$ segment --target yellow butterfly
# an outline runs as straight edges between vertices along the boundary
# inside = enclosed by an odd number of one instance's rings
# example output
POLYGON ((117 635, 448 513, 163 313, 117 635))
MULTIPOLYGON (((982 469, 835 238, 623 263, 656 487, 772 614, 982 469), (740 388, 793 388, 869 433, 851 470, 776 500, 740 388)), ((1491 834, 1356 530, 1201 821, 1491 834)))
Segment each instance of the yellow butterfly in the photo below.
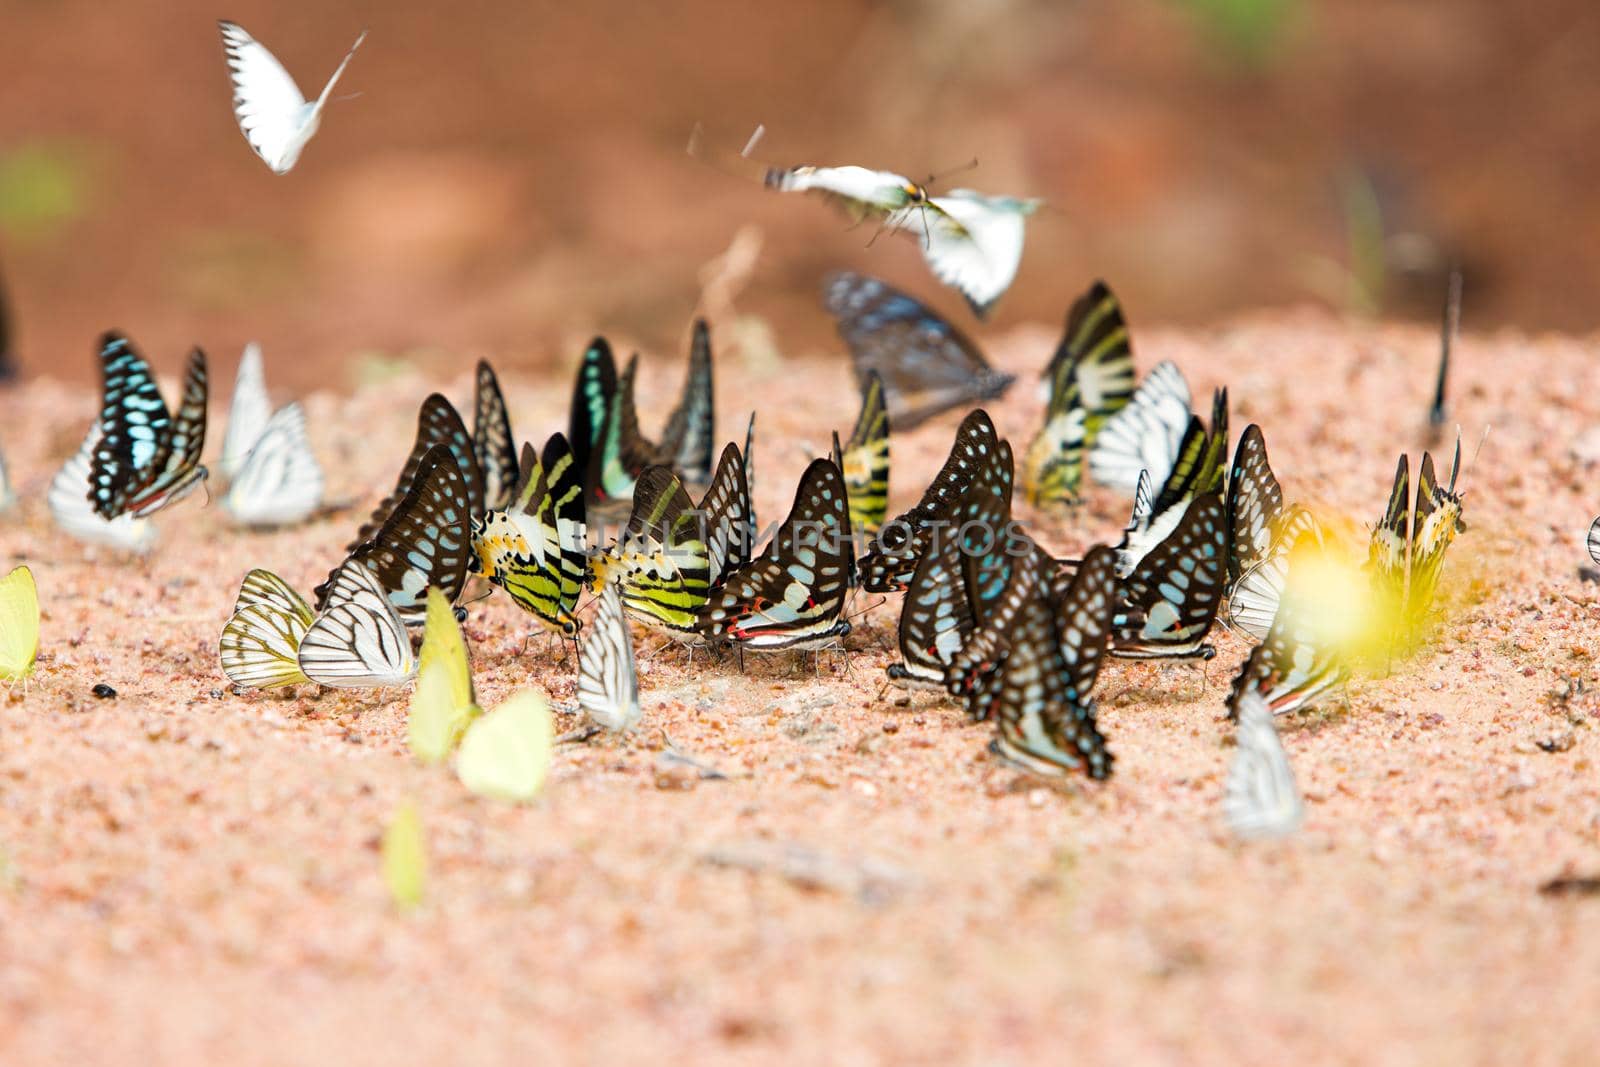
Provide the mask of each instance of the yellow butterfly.
POLYGON ((40 630, 40 609, 36 584, 31 569, 21 564, 0 580, 0 680, 23 680, 32 673, 38 651, 40 630))
POLYGON ((397 809, 382 837, 382 870, 385 883, 395 904, 403 910, 417 907, 423 897, 427 866, 426 843, 419 814, 414 804, 407 802, 397 809))
POLYGON ((465 641, 448 600, 437 588, 430 587, 418 675, 408 720, 408 742, 414 754, 425 762, 441 762, 459 745, 456 774, 470 791, 495 799, 522 802, 533 799, 541 789, 550 764, 554 735, 552 716, 544 696, 536 690, 519 691, 487 714, 476 702, 465 641))

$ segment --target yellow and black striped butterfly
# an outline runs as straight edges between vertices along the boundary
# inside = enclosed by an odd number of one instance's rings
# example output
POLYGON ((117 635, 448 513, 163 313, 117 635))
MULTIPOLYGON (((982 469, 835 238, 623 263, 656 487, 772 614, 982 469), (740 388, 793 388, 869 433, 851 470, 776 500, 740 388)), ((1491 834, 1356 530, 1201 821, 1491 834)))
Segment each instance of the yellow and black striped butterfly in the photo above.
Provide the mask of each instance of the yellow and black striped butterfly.
MULTIPOLYGON (((437 586, 452 604, 458 599, 465 585, 472 551, 468 485, 450 449, 434 444, 423 453, 407 491, 374 534, 351 551, 348 560, 367 566, 406 625, 421 625, 425 619, 427 586, 437 586)), ((315 593, 319 611, 325 606, 336 571, 315 593)))
POLYGON ((883 381, 876 371, 868 371, 862 393, 861 409, 849 440, 841 451, 836 433, 834 437, 836 460, 844 474, 849 501, 852 530, 864 537, 874 537, 885 521, 887 510, 890 464, 890 422, 884 399, 883 381))
POLYGON ((1217 615, 1226 574, 1227 531, 1225 509, 1216 493, 1205 493, 1187 506, 1173 531, 1148 553, 1123 582, 1113 620, 1113 655, 1126 658, 1212 658, 1215 649, 1203 642, 1217 615))
POLYGON ((1134 389, 1134 368, 1128 330, 1117 298, 1103 281, 1097 281, 1070 307, 1064 335, 1045 373, 1050 386, 1045 422, 1025 453, 1023 479, 1029 501, 1035 505, 1075 502, 1080 497, 1086 452, 1093 447, 1104 425, 1128 404, 1134 389))
POLYGON ((96 514, 109 521, 124 514, 145 517, 183 498, 204 482, 208 471, 199 462, 205 441, 208 380, 205 353, 197 347, 190 353, 179 406, 174 413, 167 409, 147 363, 127 338, 113 331, 103 336, 99 357, 103 380, 102 406, 98 421, 99 435, 92 452, 88 498, 96 514))
POLYGON ((1152 369, 1134 392, 1128 403, 1105 423, 1088 453, 1088 471, 1096 483, 1128 495, 1134 494, 1142 472, 1148 472, 1153 485, 1164 484, 1178 456, 1191 421, 1191 391, 1179 367, 1167 360, 1152 369))
POLYGON ((835 318, 839 333, 849 348, 859 383, 865 390, 870 372, 881 376, 888 413, 896 429, 905 433, 928 419, 956 407, 1001 397, 1014 381, 1014 376, 993 370, 970 339, 922 303, 873 277, 842 271, 826 278, 823 289, 824 305, 835 318))
POLYGON ((1407 457, 1400 458, 1384 519, 1372 532, 1368 563, 1379 608, 1395 630, 1411 636, 1421 626, 1432 603, 1445 552, 1458 532, 1464 532, 1461 497, 1455 490, 1460 467, 1460 444, 1458 439, 1448 488, 1441 488, 1436 479, 1431 455, 1425 452, 1421 463, 1415 501, 1408 517, 1407 508, 1410 498, 1407 457))
POLYGON ((504 509, 509 505, 512 493, 519 482, 516 444, 510 423, 508 409, 496 374, 487 360, 481 360, 477 365, 473 433, 473 451, 483 484, 485 509, 504 509))
POLYGON ((915 507, 885 524, 860 560, 858 571, 861 587, 868 592, 887 592, 905 589, 938 524, 946 522, 966 491, 976 470, 983 464, 990 462, 998 447, 994 426, 987 413, 980 409, 969 414, 961 423, 946 461, 915 507))
MULTIPOLYGON (((483 476, 478 464, 474 440, 454 405, 441 394, 435 393, 425 399, 419 410, 416 433, 411 451, 392 492, 378 504, 345 551, 352 552, 369 540, 388 519, 413 486, 425 455, 435 446, 443 447, 449 452, 464 483, 464 504, 470 517, 480 515, 486 509, 483 476)), ((416 592, 420 599, 423 591, 419 588, 416 592)), ((415 621, 421 625, 420 613, 415 621)))
POLYGON ((524 444, 519 464, 520 480, 508 509, 490 511, 472 520, 472 571, 500 588, 547 629, 565 636, 575 635, 581 626, 574 613, 589 568, 586 556, 586 516, 582 479, 566 437, 557 433, 548 440, 541 456, 535 456, 531 445, 524 444))
POLYGON ((698 618, 710 588, 710 561, 698 514, 679 476, 663 465, 645 468, 635 487, 632 512, 621 537, 613 547, 590 561, 593 588, 600 594, 612 585, 618 586, 625 611, 642 622, 678 634, 697 635, 698 618))
POLYGON ((756 650, 827 647, 850 632, 850 623, 841 617, 850 582, 853 553, 843 476, 831 459, 816 459, 808 467, 798 485, 793 508, 762 555, 730 574, 702 608, 698 623, 701 634, 710 642, 731 641, 756 650))

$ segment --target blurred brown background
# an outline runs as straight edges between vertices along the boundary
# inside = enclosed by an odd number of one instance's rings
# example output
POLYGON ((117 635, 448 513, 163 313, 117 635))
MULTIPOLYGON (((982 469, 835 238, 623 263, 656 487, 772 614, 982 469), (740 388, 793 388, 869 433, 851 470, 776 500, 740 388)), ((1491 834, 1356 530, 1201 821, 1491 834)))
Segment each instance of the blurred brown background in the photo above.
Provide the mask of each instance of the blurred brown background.
POLYGON ((94 338, 111 325, 128 330, 165 370, 196 340, 228 359, 251 337, 265 343, 275 383, 353 385, 373 360, 403 358, 456 367, 483 353, 508 366, 570 368, 586 335, 607 330, 654 351, 678 350, 700 291, 700 271, 749 222, 761 228, 762 252, 737 308, 769 321, 780 352, 834 343, 814 295, 822 273, 843 264, 881 274, 976 328, 958 298, 926 273, 914 242, 849 230, 822 204, 776 194, 685 154, 691 128, 703 122, 708 147, 731 157, 760 122, 764 163, 861 163, 920 177, 980 160, 951 183, 1050 201, 1032 222, 1020 277, 987 329, 1058 317, 1093 275, 1111 279, 1137 322, 1207 322, 1259 307, 1317 303, 1360 314, 1435 317, 1448 259, 1467 269, 1466 325, 1590 330, 1596 319, 1592 280, 1600 276, 1600 199, 1589 193, 1600 166, 1600 8, 1587 0, 1056 0, 815 0, 802 4, 675 2, 242 3, 225 10, 187 0, 122 4, 12 0, 0 4, 0 268, 12 296, 23 370, 92 379, 94 338), (314 95, 363 26, 371 35, 347 73, 317 135, 291 175, 277 178, 251 153, 235 126, 215 20, 241 21, 314 95))

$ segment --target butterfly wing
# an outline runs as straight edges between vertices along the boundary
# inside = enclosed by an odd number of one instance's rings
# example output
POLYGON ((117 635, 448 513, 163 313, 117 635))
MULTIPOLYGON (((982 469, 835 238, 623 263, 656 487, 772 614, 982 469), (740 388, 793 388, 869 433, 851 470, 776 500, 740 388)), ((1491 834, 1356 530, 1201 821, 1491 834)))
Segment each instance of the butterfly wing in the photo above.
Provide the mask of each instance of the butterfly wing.
POLYGON ((199 487, 207 476, 207 469, 198 463, 203 452, 207 423, 208 377, 204 352, 197 348, 192 351, 185 377, 181 402, 176 415, 168 426, 159 455, 158 465, 126 503, 126 510, 137 517, 145 517, 180 500, 199 487))
MULTIPOLYGON (((423 456, 410 489, 376 533, 349 556, 369 568, 404 622, 420 625, 425 615, 426 588, 437 586, 452 604, 458 599, 466 581, 471 542, 466 480, 449 450, 435 444, 423 456)), ((327 583, 317 589, 318 605, 326 607, 329 587, 327 583)), ((347 568, 344 564, 329 580, 347 568)))
POLYGON ((713 586, 720 585, 726 575, 749 560, 753 547, 750 542, 748 519, 751 513, 746 466, 737 445, 731 442, 724 449, 710 484, 697 507, 703 522, 709 578, 713 586))
POLYGON ((240 360, 218 467, 224 477, 232 478, 264 431, 273 412, 265 383, 262 354, 259 344, 253 342, 245 346, 240 360))
POLYGON ((537 796, 548 773, 554 741, 553 719, 544 698, 537 691, 525 690, 518 693, 473 723, 462 740, 457 759, 457 773, 463 785, 475 794, 510 803, 528 802, 537 796))
POLYGON ((237 521, 249 526, 281 526, 296 523, 310 516, 321 505, 325 486, 324 472, 311 449, 306 430, 304 413, 298 403, 290 403, 274 414, 239 468, 222 500, 224 506, 237 521))
POLYGON ((1125 581, 1113 622, 1114 636, 1113 655, 1131 658, 1211 657, 1215 650, 1202 642, 1215 620, 1225 577, 1226 525, 1223 504, 1215 494, 1206 494, 1192 502, 1171 534, 1152 550, 1125 581))
POLYGON ((585 351, 576 377, 570 408, 567 438, 580 472, 589 472, 591 455, 601 448, 612 400, 617 388, 617 373, 611 348, 604 337, 596 337, 585 351))
POLYGON ((1229 538, 1228 575, 1230 582, 1236 582, 1242 573, 1260 563, 1268 555, 1283 506, 1282 490, 1270 466, 1264 436, 1257 424, 1250 424, 1241 437, 1230 469, 1227 502, 1229 538))
POLYGON ((393 490, 373 511, 345 551, 352 552, 375 535, 412 488, 426 454, 435 446, 445 447, 453 457, 466 485, 466 506, 470 515, 481 515, 485 510, 482 474, 478 467, 474 440, 456 408, 442 394, 434 393, 425 399, 419 410, 417 428, 412 449, 393 490))
POLYGON ((1227 776, 1224 799, 1224 814, 1230 829, 1240 838, 1253 839, 1286 836, 1298 828, 1303 818, 1303 806, 1287 755, 1278 736, 1271 712, 1259 694, 1247 691, 1236 703, 1237 731, 1237 751, 1227 776))
POLYGON ((782 192, 810 192, 833 204, 856 223, 873 216, 886 221, 891 214, 905 207, 917 193, 917 187, 898 174, 856 166, 828 167, 800 166, 787 169, 769 168, 764 180, 766 186, 782 192))
POLYGON ((313 620, 313 614, 302 598, 287 583, 270 571, 255 569, 246 574, 236 601, 233 614, 223 631, 219 644, 219 656, 224 673, 234 684, 251 688, 272 688, 310 681, 300 669, 298 656, 302 641, 313 620))
POLYGON ((0 581, 0 680, 14 681, 23 679, 32 673, 37 656, 40 639, 40 610, 36 583, 29 567, 22 565, 14 568, 0 581))
POLYGON ((696 632, 699 612, 706 600, 709 583, 709 558, 693 506, 680 478, 666 466, 647 467, 636 485, 632 514, 623 535, 612 549, 591 562, 595 588, 600 592, 617 585, 627 612, 645 623, 684 633, 696 632))
POLYGON ((1191 398, 1188 385, 1181 371, 1172 362, 1163 362, 1153 369, 1123 408, 1106 420, 1089 451, 1089 469, 1093 478, 1101 484, 1128 494, 1134 492, 1140 472, 1148 470, 1155 484, 1164 484, 1176 460, 1191 423, 1191 398))
POLYGON ((307 103, 294 81, 270 51, 256 41, 241 27, 231 22, 220 21, 219 26, 232 85, 234 111, 241 130, 250 146, 275 173, 283 174, 292 168, 311 131, 306 129, 307 103))
POLYGON ((350 558, 337 569, 326 584, 325 603, 299 643, 298 660, 301 671, 310 680, 325 686, 348 688, 380 687, 401 684, 415 674, 417 665, 403 620, 375 573, 361 559, 350 558))
POLYGON ((843 450, 840 462, 848 492, 852 529, 867 537, 875 536, 886 518, 889 470, 889 419, 881 376, 869 370, 863 390, 861 408, 849 442, 843 450))
POLYGON ((1407 596, 1407 615, 1413 625, 1420 625, 1432 603, 1445 553, 1458 532, 1463 529, 1461 497, 1453 490, 1461 459, 1458 440, 1449 489, 1442 489, 1436 480, 1430 454, 1425 452, 1419 473, 1418 488, 1413 512, 1410 575, 1407 596))
POLYGON ((430 587, 426 600, 426 622, 418 660, 417 677, 407 722, 408 746, 417 757, 428 764, 442 761, 456 746, 478 711, 465 639, 450 604, 438 589, 430 587))
POLYGON ((509 420, 509 412, 495 372, 487 360, 481 360, 477 366, 473 434, 473 452, 484 486, 484 507, 488 509, 503 509, 508 506, 513 491, 519 480, 516 444, 509 420))
POLYGON ((1057 639, 1062 655, 1067 700, 1079 704, 1087 703, 1105 655, 1111 632, 1112 610, 1117 590, 1114 551, 1102 544, 1087 552, 1068 585, 1055 604, 1057 639))
MULTIPOLYGON (((957 189, 928 201, 928 224, 924 236, 924 256, 935 275, 964 294, 976 317, 984 319, 1015 278, 1023 252, 1025 217, 1037 208, 1039 202, 1006 197, 988 197, 970 190, 957 189)), ((916 232, 914 220, 909 228, 916 232)))
POLYGON ((122 514, 133 494, 165 465, 171 417, 147 363, 126 337, 108 332, 102 339, 100 356, 103 384, 102 404, 91 470, 90 502, 99 516, 110 520, 122 514))
POLYGON ((1586 546, 1591 559, 1596 565, 1600 567, 1600 517, 1591 524, 1586 539, 1586 546))
POLYGON ((125 514, 109 520, 101 517, 90 503, 92 463, 100 433, 96 423, 90 429, 78 451, 64 463, 51 482, 47 497, 47 506, 56 525, 78 540, 119 550, 143 554, 153 548, 158 535, 155 525, 148 520, 125 514))
POLYGON ((685 480, 700 485, 707 484, 712 475, 712 460, 715 437, 715 421, 712 354, 708 325, 704 319, 696 319, 694 326, 688 372, 680 402, 669 418, 659 448, 660 453, 685 480))
POLYGON ((973 343, 950 323, 914 299, 874 278, 842 271, 824 282, 824 301, 851 353, 858 379, 864 387, 868 373, 876 372, 883 381, 886 405, 893 425, 906 432, 928 419, 954 407, 1001 396, 1014 379, 992 369, 973 343))
POLYGON ((614 584, 600 596, 598 612, 582 646, 577 692, 579 707, 596 725, 614 732, 624 732, 638 723, 641 714, 632 637, 624 614, 620 591, 614 584))
POLYGON ((1408 458, 1403 455, 1399 459, 1391 492, 1384 515, 1371 534, 1367 567, 1373 583, 1379 612, 1384 619, 1400 619, 1407 603, 1406 586, 1410 541, 1410 495, 1408 458))

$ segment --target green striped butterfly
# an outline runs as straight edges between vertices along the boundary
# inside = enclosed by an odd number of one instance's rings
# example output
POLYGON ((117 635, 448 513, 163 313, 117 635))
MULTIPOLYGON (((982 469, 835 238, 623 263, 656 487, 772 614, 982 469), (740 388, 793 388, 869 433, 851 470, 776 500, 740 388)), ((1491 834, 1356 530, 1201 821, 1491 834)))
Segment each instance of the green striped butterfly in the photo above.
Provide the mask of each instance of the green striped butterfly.
POLYGON ((621 537, 611 549, 590 561, 592 584, 597 594, 616 584, 626 612, 641 622, 679 634, 696 635, 699 614, 710 588, 708 551, 698 525, 698 515, 681 479, 665 466, 646 467, 635 488, 632 513, 621 537))
POLYGON ((875 371, 868 371, 865 377, 860 413, 848 442, 841 451, 835 434, 836 461, 844 474, 852 529, 864 537, 875 536, 886 520, 890 464, 890 426, 882 379, 875 371))
POLYGON ((574 457, 564 437, 558 433, 549 439, 542 455, 536 458, 530 445, 524 445, 519 466, 521 479, 508 509, 491 511, 475 518, 472 525, 473 572, 502 589, 545 628, 567 636, 575 635, 581 626, 574 613, 587 569, 585 546, 586 530, 583 492, 574 457))

